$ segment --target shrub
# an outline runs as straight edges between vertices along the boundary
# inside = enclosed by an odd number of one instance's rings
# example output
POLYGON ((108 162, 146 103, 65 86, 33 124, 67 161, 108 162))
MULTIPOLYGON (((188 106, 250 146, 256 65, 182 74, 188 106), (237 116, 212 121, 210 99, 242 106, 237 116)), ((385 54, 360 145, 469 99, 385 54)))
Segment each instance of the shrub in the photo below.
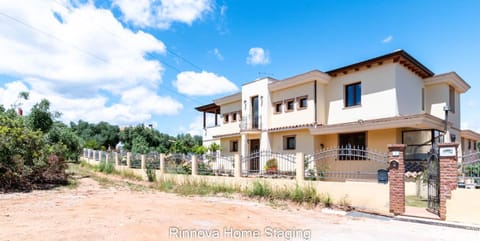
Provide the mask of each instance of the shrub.
POLYGON ((156 179, 156 173, 155 169, 152 168, 147 166, 146 170, 145 170, 147 177, 148 181, 150 182, 154 182, 156 179))
POLYGON ((251 197, 256 196, 260 197, 269 198, 271 197, 272 191, 269 185, 265 182, 261 182, 257 180, 253 182, 253 187, 249 190, 247 191, 247 195, 251 197))

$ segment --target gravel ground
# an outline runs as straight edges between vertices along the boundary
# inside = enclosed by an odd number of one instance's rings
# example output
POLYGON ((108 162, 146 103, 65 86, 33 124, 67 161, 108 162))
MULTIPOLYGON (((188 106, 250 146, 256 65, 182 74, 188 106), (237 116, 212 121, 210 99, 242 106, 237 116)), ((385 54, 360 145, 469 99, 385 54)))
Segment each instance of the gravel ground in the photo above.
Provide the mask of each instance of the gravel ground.
POLYGON ((346 240, 479 240, 480 232, 453 228, 397 221, 386 218, 379 218, 364 216, 326 214, 317 209, 306 209, 295 206, 277 206, 264 202, 218 197, 185 197, 139 188, 134 190, 126 185, 101 185, 92 178, 79 179, 79 186, 74 189, 64 188, 26 193, 0 194, 0 240, 346 240))

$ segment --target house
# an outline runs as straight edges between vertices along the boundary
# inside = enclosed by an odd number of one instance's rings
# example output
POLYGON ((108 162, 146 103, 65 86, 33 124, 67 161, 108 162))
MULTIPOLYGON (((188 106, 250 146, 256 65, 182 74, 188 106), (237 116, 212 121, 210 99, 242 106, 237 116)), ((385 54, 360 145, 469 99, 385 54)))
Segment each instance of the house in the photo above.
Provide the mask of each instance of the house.
POLYGON ((480 141, 480 134, 475 132, 471 130, 462 130, 460 135, 461 137, 461 141, 460 141, 462 149, 461 149, 463 154, 465 155, 471 153, 475 153, 479 151, 478 149, 478 145, 480 141))
MULTIPOLYGON (((478 141, 479 135, 473 132, 463 132, 460 128, 461 119, 460 96, 470 88, 469 84, 454 72, 435 74, 404 50, 398 50, 391 53, 325 72, 314 70, 281 80, 268 77, 255 80, 242 85, 241 92, 220 98, 207 105, 196 107, 198 111, 203 112, 204 144, 207 146, 214 142, 221 145, 223 154, 239 153, 244 157, 261 150, 291 153, 316 153, 325 149, 338 146, 374 149, 383 152, 387 152, 387 144, 402 143, 407 144, 406 159, 422 160, 435 143, 447 141, 458 142, 463 149, 464 136, 478 141), (209 115, 214 117, 214 126, 206 126, 206 119, 209 115)), ((363 165, 357 160, 347 160, 342 165, 363 165)), ((365 167, 374 171, 376 167, 365 167)))

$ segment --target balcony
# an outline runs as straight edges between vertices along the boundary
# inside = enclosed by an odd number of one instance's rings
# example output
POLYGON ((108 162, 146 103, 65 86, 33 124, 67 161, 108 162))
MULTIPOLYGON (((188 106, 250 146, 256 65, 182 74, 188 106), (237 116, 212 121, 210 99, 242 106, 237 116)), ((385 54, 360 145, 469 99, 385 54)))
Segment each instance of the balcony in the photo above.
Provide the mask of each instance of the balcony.
POLYGON ((252 118, 251 116, 244 116, 241 121, 240 124, 240 131, 244 132, 253 131, 261 131, 262 121, 261 117, 252 118))

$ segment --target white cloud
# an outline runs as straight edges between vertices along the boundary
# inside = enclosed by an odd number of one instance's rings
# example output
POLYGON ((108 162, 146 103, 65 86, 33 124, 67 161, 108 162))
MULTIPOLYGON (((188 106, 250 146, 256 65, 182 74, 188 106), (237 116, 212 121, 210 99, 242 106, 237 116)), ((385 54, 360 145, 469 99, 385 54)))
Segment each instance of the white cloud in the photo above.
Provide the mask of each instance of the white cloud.
POLYGON ((211 0, 114 0, 112 3, 120 9, 126 22, 130 22, 137 26, 144 27, 154 27, 162 29, 168 29, 174 21, 191 25, 196 20, 201 18, 213 9, 211 0))
POLYGON ((270 59, 268 49, 267 51, 262 48, 258 47, 257 47, 250 48, 249 53, 249 54, 246 60, 247 64, 256 65, 263 64, 268 64, 270 63, 270 59))
POLYGON ((186 71, 178 74, 176 80, 173 81, 173 85, 176 87, 179 92, 187 95, 196 96, 205 96, 225 93, 228 92, 238 91, 238 87, 232 82, 223 76, 219 76, 213 73, 203 71, 199 73, 191 71, 186 71))
POLYGON ((8 94, 16 96, 19 89, 31 91, 31 101, 37 101, 44 97, 52 101, 52 108, 63 113, 66 121, 79 119, 94 121, 104 120, 119 124, 134 124, 148 120, 152 115, 175 114, 182 108, 181 103, 167 96, 160 96, 157 92, 164 69, 158 61, 145 58, 149 53, 165 53, 165 45, 153 36, 142 31, 134 32, 122 26, 109 10, 96 8, 91 2, 73 6, 61 1, 31 1, 27 2, 9 1, 1 4, 0 11, 6 15, 0 15, 0 52, 2 56, 0 63, 0 73, 7 76, 16 76, 21 80, 5 85, 0 101, 8 107, 9 99, 4 97, 8 94), (138 94, 138 100, 134 101, 134 94, 138 94), (117 96, 120 100, 116 100, 110 96, 117 96), (60 22, 54 14, 60 17, 60 22))
POLYGON ((214 48, 213 51, 212 51, 215 56, 216 56, 218 60, 223 61, 224 59, 223 55, 222 55, 218 49, 219 48, 214 48))
POLYGON ((389 35, 389 36, 382 40, 382 43, 389 43, 393 40, 393 36, 389 35))

